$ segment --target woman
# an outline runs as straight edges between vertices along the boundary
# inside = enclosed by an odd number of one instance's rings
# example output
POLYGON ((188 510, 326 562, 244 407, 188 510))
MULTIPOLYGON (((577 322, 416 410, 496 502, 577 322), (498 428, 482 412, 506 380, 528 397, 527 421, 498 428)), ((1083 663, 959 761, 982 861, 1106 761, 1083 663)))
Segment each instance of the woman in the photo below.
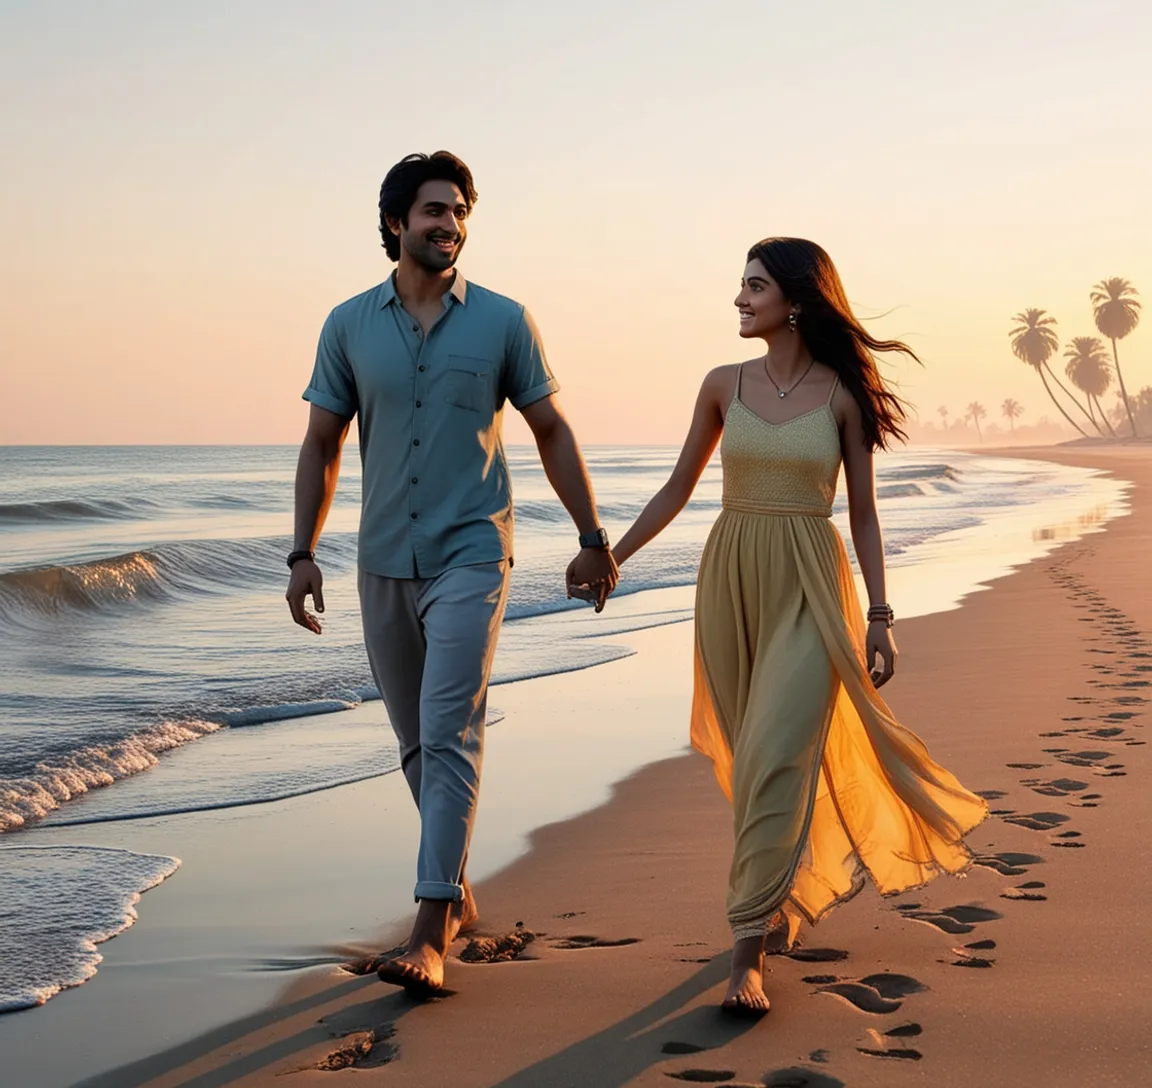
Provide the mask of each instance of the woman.
POLYGON ((751 248, 737 304, 741 337, 766 341, 767 353, 751 361, 714 369, 702 383, 689 433, 675 469, 613 551, 621 565, 668 525, 688 501, 722 434, 723 506, 701 558, 696 601, 695 689, 691 726, 692 746, 711 758, 720 784, 734 806, 735 837, 726 909, 734 938, 731 981, 722 1008, 733 1013, 760 1016, 770 1007, 762 986, 766 940, 787 948, 804 920, 812 924, 862 888, 866 872, 884 895, 923 885, 940 873, 960 873, 972 862, 962 838, 986 816, 986 804, 931 759, 919 738, 896 722, 877 690, 892 677, 896 658, 874 484, 873 452, 904 436, 902 406, 878 373, 874 353, 895 351, 916 357, 903 342, 874 340, 853 315, 834 264, 819 246, 801 239, 772 238, 751 248), (829 520, 841 463, 846 479, 852 538, 870 600, 866 623, 860 611, 844 542, 829 520))

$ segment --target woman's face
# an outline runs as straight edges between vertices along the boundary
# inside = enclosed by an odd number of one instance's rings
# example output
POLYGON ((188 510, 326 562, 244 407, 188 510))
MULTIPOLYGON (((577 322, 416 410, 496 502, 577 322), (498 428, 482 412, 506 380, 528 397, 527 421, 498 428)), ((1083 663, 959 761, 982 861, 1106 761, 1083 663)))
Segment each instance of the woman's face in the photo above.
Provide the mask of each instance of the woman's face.
POLYGON ((753 259, 746 267, 739 292, 734 301, 740 315, 740 336, 746 338, 762 338, 778 331, 786 326, 791 308, 779 287, 758 259, 753 259))

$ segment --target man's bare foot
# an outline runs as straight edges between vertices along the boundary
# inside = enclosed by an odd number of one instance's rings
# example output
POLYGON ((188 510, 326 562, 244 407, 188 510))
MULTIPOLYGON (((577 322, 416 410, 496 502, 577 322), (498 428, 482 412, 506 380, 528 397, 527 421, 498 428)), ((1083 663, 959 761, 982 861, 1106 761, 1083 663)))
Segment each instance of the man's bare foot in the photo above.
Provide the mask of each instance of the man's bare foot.
POLYGON ((426 943, 412 948, 397 958, 386 960, 377 968, 378 977, 384 982, 401 987, 412 997, 418 1000, 424 1000, 437 994, 443 989, 444 973, 444 963, 443 956, 426 943))
POLYGON ((402 987, 413 999, 424 1000, 443 991, 444 973, 444 961, 453 933, 453 902, 448 900, 425 900, 421 901, 407 951, 402 955, 387 959, 376 969, 381 981, 402 987))
POLYGON ((732 956, 732 969, 729 987, 720 1008, 727 1014, 759 1018, 770 1010, 770 1002, 763 989, 764 959, 764 937, 754 937, 739 940, 735 943, 732 956))
POLYGON ((477 905, 469 882, 465 879, 463 883, 463 898, 459 903, 453 904, 450 914, 450 942, 476 922, 479 917, 477 905))

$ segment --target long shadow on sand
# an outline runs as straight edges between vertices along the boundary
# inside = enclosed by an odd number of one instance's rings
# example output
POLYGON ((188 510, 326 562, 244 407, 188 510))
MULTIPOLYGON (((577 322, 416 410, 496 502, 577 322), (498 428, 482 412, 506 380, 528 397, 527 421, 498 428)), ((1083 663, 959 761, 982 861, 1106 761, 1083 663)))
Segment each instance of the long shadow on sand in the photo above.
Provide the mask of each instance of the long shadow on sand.
MULTIPOLYGON (((728 1021, 714 1007, 696 1008, 668 1022, 666 1018, 729 976, 729 956, 724 952, 663 997, 616 1024, 512 1075, 493 1088, 534 1088, 553 1083, 579 1088, 620 1088, 650 1066, 668 1060, 672 1052, 662 1049, 669 1042, 696 1043, 690 1050, 707 1050, 725 1045, 753 1026, 752 1022, 728 1021)), ((170 1074, 213 1054, 226 1051, 251 1034, 353 994, 380 986, 375 977, 353 978, 291 1003, 264 1010, 150 1057, 82 1081, 75 1088, 139 1088, 160 1075, 170 1074)), ((319 1021, 291 1035, 180 1082, 183 1088, 222 1088, 316 1046, 334 1043, 333 1032, 319 1021)), ((392 1026, 416 1006, 400 991, 383 998, 375 996, 359 1004, 344 1007, 326 1019, 348 1024, 392 1026)))
MULTIPOLYGON (((248 1035, 362 990, 379 990, 380 983, 371 976, 349 979, 289 1004, 275 1006, 208 1032, 160 1053, 79 1082, 74 1088, 138 1088, 162 1074, 169 1074, 238 1043, 248 1035)), ((322 1043, 334 1044, 333 1034, 319 1021, 288 1037, 276 1040, 264 1048, 239 1056, 226 1064, 181 1082, 182 1088, 221 1088, 269 1067, 299 1052, 322 1043)), ((340 1010, 340 1019, 360 1017, 366 1022, 393 1024, 416 1006, 401 992, 395 991, 385 998, 375 997, 357 1006, 340 1010)))
POLYGON ((649 1067, 665 1061, 678 1050, 664 1050, 667 1043, 696 1044, 687 1052, 705 1051, 724 1046, 754 1026, 754 1022, 728 1019, 714 1006, 697 1007, 671 1020, 666 1019, 691 1001, 728 978, 731 958, 727 952, 714 958, 697 973, 659 999, 608 1028, 522 1070, 495 1084, 491 1088, 539 1088, 546 1085, 563 1085, 567 1088, 621 1088, 649 1067))

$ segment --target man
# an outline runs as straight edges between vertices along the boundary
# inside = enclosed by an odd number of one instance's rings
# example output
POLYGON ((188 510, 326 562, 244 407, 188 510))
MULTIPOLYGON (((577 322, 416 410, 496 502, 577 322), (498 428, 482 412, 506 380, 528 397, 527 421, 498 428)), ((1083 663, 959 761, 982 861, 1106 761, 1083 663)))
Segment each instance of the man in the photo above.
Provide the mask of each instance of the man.
POLYGON ((455 269, 477 196, 469 168, 449 152, 409 155, 388 172, 380 192, 380 228, 385 250, 398 267, 386 281, 333 309, 322 330, 312 380, 303 395, 312 405, 296 477, 295 540, 287 598, 295 623, 320 634, 319 620, 304 609, 307 595, 323 613, 322 578, 314 553, 336 486, 342 447, 352 418, 358 415, 363 476, 359 553, 359 589, 367 656, 400 746, 401 765, 420 812, 421 827, 415 895, 420 907, 406 953, 380 965, 379 977, 423 998, 442 990, 445 954, 456 934, 478 916, 464 872, 478 798, 489 674, 504 611, 513 556, 513 510, 501 430, 505 400, 521 412, 532 430, 548 479, 577 526, 580 550, 566 573, 569 587, 591 587, 599 612, 618 577, 577 442, 555 399, 558 386, 548 367, 538 332, 523 305, 466 281, 455 269))

